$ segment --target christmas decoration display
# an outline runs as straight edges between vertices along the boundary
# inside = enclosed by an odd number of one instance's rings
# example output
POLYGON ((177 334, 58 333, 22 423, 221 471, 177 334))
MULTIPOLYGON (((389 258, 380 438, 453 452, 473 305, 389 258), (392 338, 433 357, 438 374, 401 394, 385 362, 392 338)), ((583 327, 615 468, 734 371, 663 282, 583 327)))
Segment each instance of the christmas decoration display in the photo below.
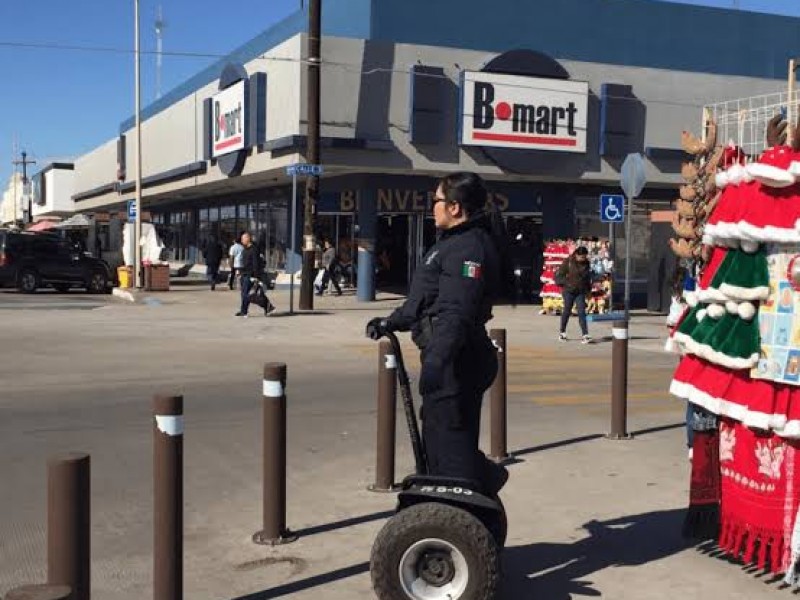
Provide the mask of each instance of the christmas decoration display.
POLYGON ((587 313, 604 313, 610 311, 611 286, 613 266, 610 251, 610 244, 607 240, 587 239, 562 239, 552 240, 546 243, 544 253, 544 263, 540 280, 543 284, 540 294, 542 301, 542 307, 540 314, 560 315, 563 309, 562 288, 555 283, 555 274, 561 265, 580 245, 588 248, 592 274, 593 286, 591 294, 587 299, 587 313))
POLYGON ((674 228, 679 240, 670 243, 677 256, 693 262, 697 276, 696 290, 686 293, 687 307, 672 332, 670 346, 683 354, 670 387, 671 394, 693 403, 695 431, 690 500, 685 532, 700 537, 718 534, 720 547, 732 556, 772 572, 785 574, 786 583, 800 583, 800 452, 800 324, 794 321, 800 317, 800 133, 791 132, 787 144, 787 125, 779 115, 769 122, 766 133, 768 148, 758 157, 746 156, 739 146, 714 147, 716 127, 710 124, 705 142, 684 133, 683 148, 695 157, 682 169, 686 185, 681 188, 674 228))

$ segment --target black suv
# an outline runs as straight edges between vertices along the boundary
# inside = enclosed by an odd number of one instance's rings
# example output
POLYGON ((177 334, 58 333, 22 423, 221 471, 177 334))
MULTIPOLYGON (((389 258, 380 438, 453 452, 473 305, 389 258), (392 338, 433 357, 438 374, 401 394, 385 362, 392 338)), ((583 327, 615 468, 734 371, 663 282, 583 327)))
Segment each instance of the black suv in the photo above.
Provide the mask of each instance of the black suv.
POLYGON ((44 285, 49 285, 62 293, 73 287, 85 287, 89 293, 108 293, 113 282, 113 277, 109 266, 103 261, 75 250, 67 241, 52 233, 35 233, 0 229, 0 287, 16 286, 21 292, 32 293, 44 285))

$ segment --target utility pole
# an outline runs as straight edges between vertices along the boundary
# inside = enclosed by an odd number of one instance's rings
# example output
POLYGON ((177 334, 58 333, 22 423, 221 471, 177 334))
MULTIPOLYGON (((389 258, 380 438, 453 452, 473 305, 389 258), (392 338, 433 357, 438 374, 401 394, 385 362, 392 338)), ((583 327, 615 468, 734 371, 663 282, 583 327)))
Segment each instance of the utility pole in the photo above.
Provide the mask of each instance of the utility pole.
MULTIPOLYGON (((321 0, 309 0, 308 61, 307 135, 307 163, 312 164, 320 164, 320 67, 321 33, 321 0)), ((314 218, 319 190, 319 175, 311 175, 306 178, 306 190, 304 208, 304 235, 303 258, 299 307, 303 310, 313 310, 313 290, 315 247, 314 232, 314 218)))
POLYGON ((32 223, 32 201, 31 196, 28 190, 27 165, 37 164, 35 160, 28 160, 26 151, 21 151, 21 160, 12 161, 15 166, 22 165, 23 202, 27 196, 28 207, 27 218, 27 223, 32 223))
POLYGON ((135 208, 136 212, 134 226, 134 272, 133 277, 135 289, 143 287, 141 275, 141 216, 142 158, 141 113, 140 36, 140 0, 134 0, 135 22, 135 114, 136 146, 135 161, 136 165, 135 188, 135 208))

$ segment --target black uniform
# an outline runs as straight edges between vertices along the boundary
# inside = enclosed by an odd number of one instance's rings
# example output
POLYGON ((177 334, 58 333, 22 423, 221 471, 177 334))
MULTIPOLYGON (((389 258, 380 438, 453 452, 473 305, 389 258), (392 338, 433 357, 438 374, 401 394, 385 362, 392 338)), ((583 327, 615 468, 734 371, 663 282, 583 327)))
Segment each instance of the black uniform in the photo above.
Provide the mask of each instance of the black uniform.
POLYGON ((439 240, 430 250, 414 274, 408 299, 387 319, 387 328, 400 331, 411 330, 413 339, 421 351, 422 370, 418 389, 423 398, 423 432, 431 474, 485 480, 487 459, 478 449, 481 404, 484 392, 491 384, 497 372, 496 351, 484 327, 492 317, 493 295, 499 290, 501 265, 497 250, 487 229, 487 216, 480 215, 467 222, 443 232, 439 240))

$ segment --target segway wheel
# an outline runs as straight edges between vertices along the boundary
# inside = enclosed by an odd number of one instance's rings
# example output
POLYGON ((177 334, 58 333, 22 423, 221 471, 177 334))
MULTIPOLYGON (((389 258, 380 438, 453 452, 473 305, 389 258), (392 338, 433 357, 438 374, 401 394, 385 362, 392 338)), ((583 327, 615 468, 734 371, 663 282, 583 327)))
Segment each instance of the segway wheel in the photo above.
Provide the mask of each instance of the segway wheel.
POLYGON ((374 590, 379 600, 489 600, 495 598, 499 577, 499 558, 496 541, 480 520, 465 510, 441 503, 422 503, 404 509, 386 523, 376 538, 371 555, 371 577, 374 590))
POLYGON ((500 512, 487 523, 487 527, 494 538, 498 548, 500 550, 504 549, 507 537, 508 523, 505 508, 502 501, 499 496, 494 498, 500 508, 500 512))

